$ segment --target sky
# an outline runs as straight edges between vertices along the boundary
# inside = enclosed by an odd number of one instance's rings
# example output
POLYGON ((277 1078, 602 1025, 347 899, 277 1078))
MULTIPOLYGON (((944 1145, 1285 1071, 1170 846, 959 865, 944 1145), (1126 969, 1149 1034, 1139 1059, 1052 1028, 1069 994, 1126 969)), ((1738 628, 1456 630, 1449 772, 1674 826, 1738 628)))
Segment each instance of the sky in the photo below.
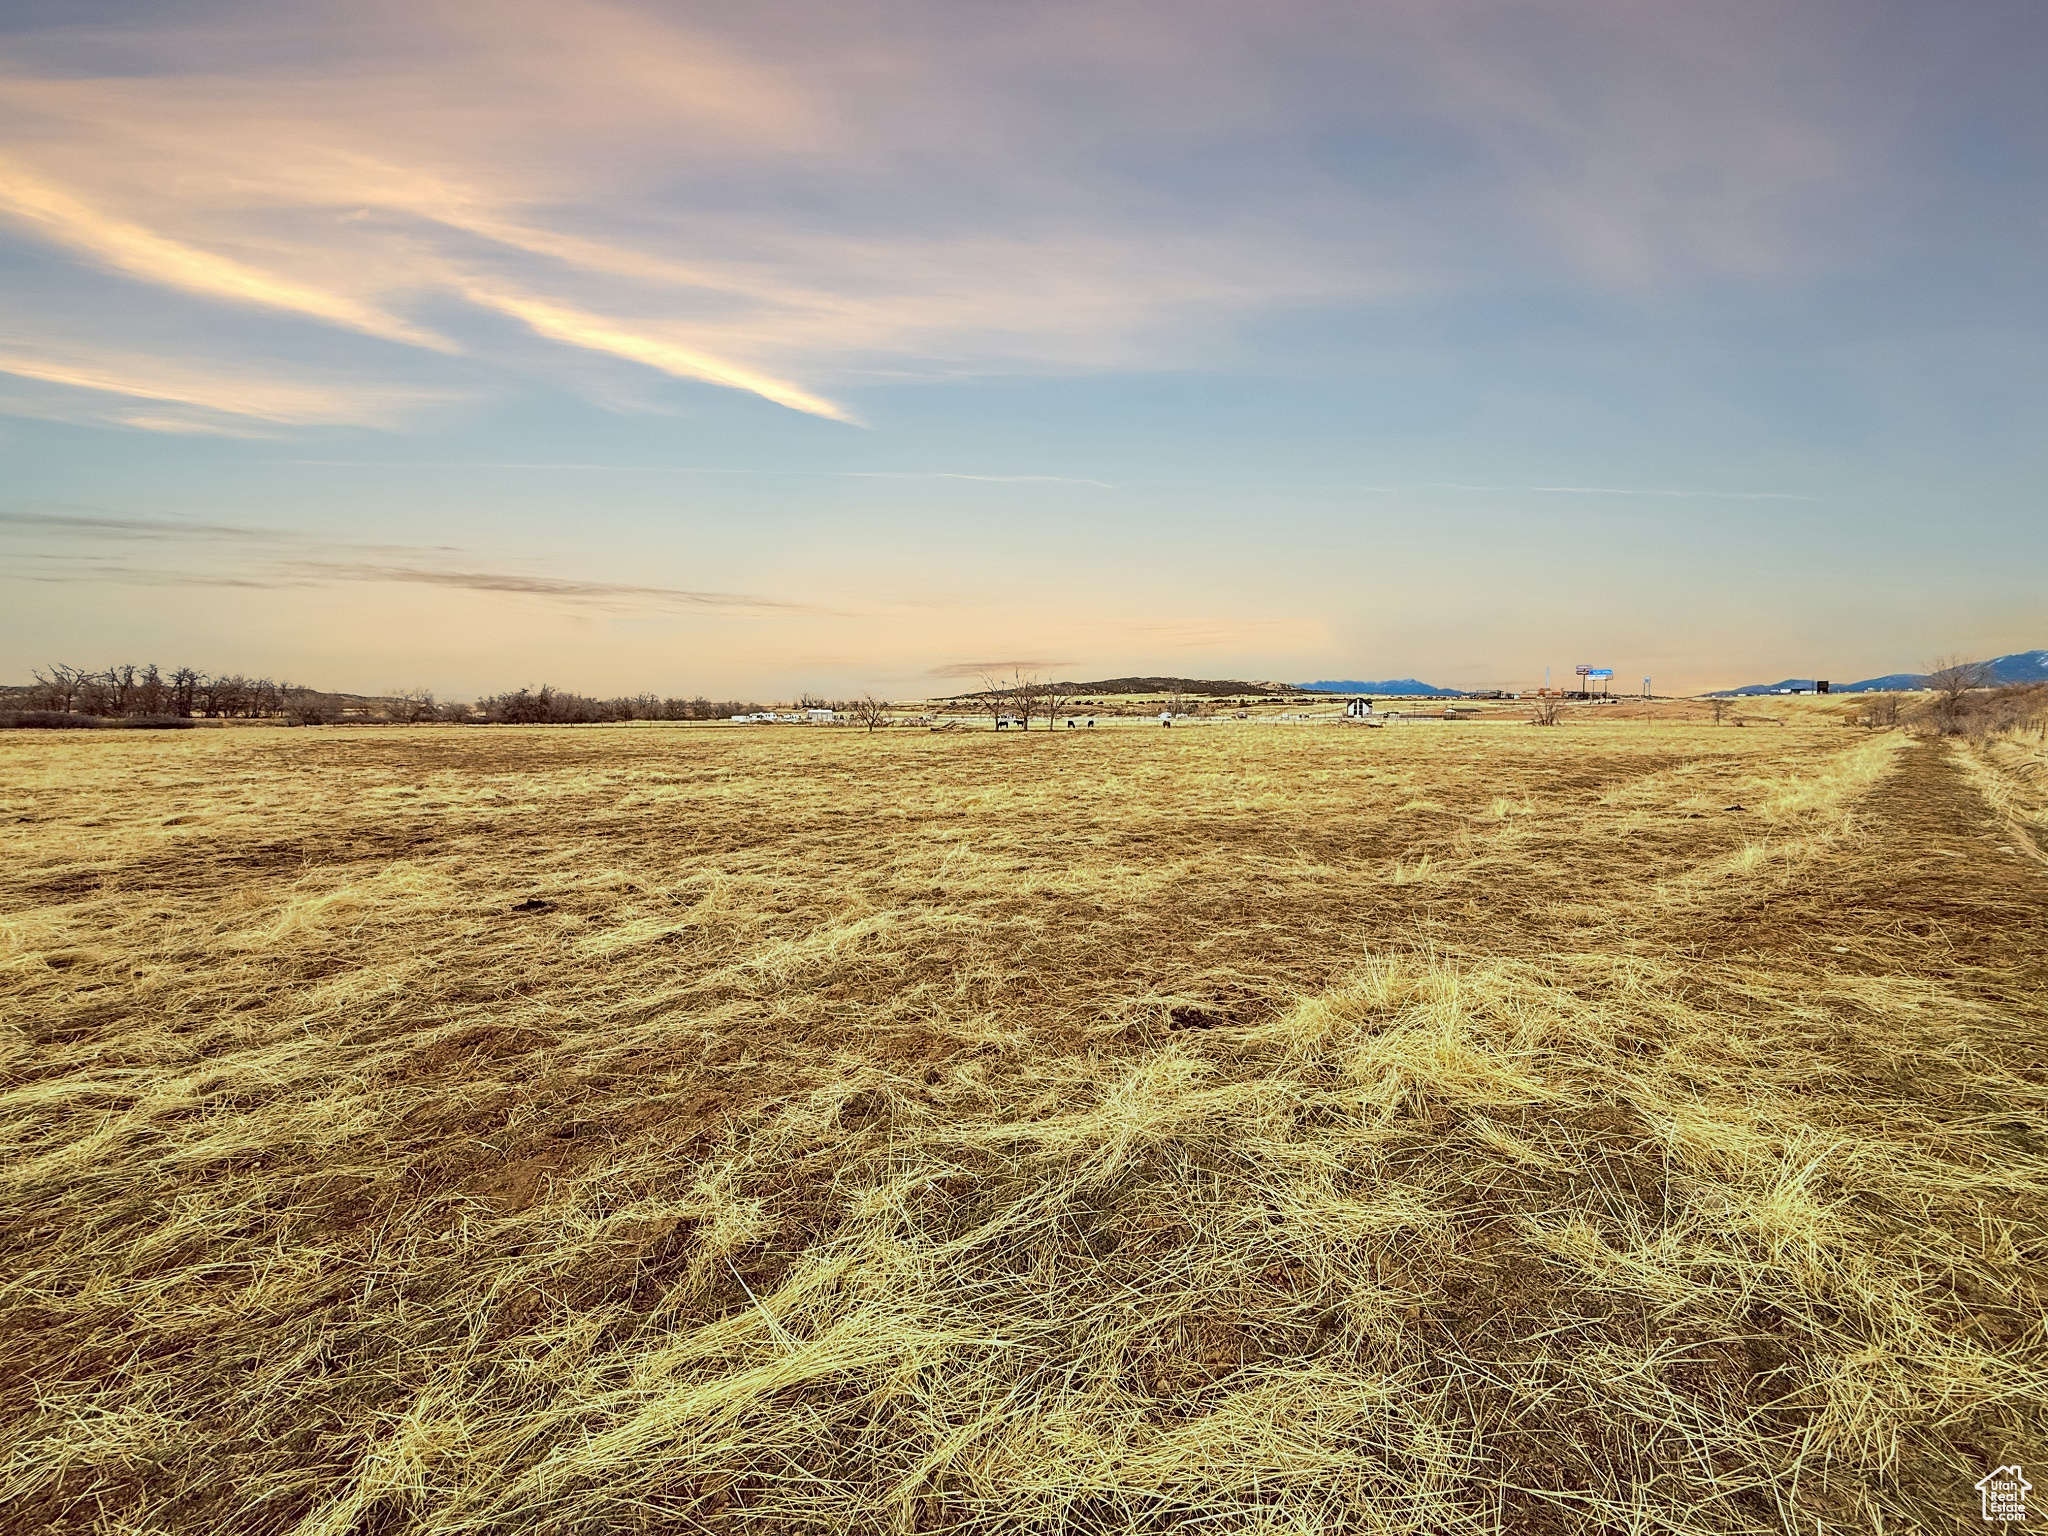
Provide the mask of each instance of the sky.
POLYGON ((765 4, 13 0, 0 11, 0 679, 54 662, 187 664, 363 693, 422 686, 459 698, 544 681, 590 693, 932 696, 998 671, 1294 680, 1415 676, 1446 687, 1523 687, 1587 663, 1671 693, 1792 676, 1847 679, 2048 645, 2048 91, 2048 10, 2033 0, 1771 4, 1704 0, 1125 0, 768 0, 765 4))

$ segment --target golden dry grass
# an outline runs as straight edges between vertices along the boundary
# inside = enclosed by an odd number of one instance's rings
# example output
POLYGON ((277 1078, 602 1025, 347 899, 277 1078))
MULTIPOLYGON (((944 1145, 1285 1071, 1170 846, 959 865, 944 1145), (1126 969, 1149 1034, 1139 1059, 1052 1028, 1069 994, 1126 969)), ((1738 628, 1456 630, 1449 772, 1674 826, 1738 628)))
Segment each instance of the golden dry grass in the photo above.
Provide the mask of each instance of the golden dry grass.
POLYGON ((0 740, 5 1294, 0 1300, 0 1525, 63 1532, 965 1532, 1916 1531, 1974 1522, 1974 1478, 2044 1448, 2048 870, 2014 832, 2047 803, 2037 743, 1949 746, 1845 731, 1810 711, 1775 731, 1661 725, 1207 729, 1018 735, 696 729, 228 731, 0 740))

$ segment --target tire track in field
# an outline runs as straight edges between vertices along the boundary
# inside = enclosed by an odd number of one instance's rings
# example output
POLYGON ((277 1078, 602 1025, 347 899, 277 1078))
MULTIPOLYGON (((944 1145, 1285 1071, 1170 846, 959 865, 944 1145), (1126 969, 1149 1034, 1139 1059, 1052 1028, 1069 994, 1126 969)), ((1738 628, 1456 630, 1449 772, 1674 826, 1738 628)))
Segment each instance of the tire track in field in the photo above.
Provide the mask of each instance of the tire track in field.
POLYGON ((1860 808, 1861 830, 1846 857, 1819 862, 1788 888, 1765 892, 1719 913, 1701 936, 1704 953, 1716 957, 1806 949, 1832 962, 1839 946, 1887 968, 1909 970, 1996 1003, 2026 1002, 2041 1008, 2048 988, 2048 873, 2014 847, 2010 834, 1944 742, 1921 741, 1904 751, 1895 770, 1866 796, 1860 808))

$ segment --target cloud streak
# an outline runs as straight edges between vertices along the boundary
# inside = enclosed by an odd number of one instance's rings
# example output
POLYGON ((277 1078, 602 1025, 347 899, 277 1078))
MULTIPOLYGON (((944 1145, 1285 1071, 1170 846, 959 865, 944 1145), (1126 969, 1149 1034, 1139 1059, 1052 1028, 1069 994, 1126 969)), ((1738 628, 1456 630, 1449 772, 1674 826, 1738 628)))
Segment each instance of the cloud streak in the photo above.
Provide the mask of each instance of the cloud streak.
POLYGON ((949 663, 929 669, 925 676, 937 679, 962 679, 1001 678, 1007 675, 1043 673, 1075 665, 1070 660, 1032 660, 966 661, 949 663))
POLYGON ((685 345, 640 333, 617 322, 563 305, 512 294, 471 283, 465 289, 474 301, 512 316, 549 339, 622 357, 680 378, 693 379, 751 392, 786 408, 850 424, 860 424, 847 409, 792 383, 722 360, 685 345))
POLYGON ((412 345, 446 349, 451 345, 433 334, 350 299, 266 273, 245 264, 163 236, 130 221, 105 214, 10 159, 0 158, 0 209, 51 238, 66 243, 131 276, 213 298, 284 310, 412 345))
POLYGON ((489 594, 505 594, 611 604, 673 606, 771 614, 821 611, 816 605, 749 595, 641 584, 541 577, 517 573, 334 561, 307 561, 294 567, 310 579, 437 586, 489 594))
MULTIPOLYGON (((223 372, 180 360, 75 347, 70 358, 0 346, 0 373, 75 390, 189 406, 207 412, 274 424, 377 423, 447 396, 415 387, 380 383, 350 386, 278 378, 249 371, 223 372)), ((123 411, 115 419, 151 430, 178 432, 223 430, 220 424, 179 417, 146 417, 123 411)))
POLYGON ((549 600, 585 607, 703 610, 766 616, 830 612, 820 605, 759 595, 654 584, 540 575, 451 562, 452 548, 332 541, 292 530, 83 510, 56 512, 0 509, 0 537, 10 530, 32 542, 0 574, 45 582, 134 582, 157 586, 227 586, 262 589, 349 584, 423 585, 489 595, 549 600), (228 559, 198 570, 77 550, 73 545, 96 542, 170 544, 199 542, 229 551, 228 559))
POLYGON ((92 511, 55 513, 0 508, 0 525, 65 534, 173 540, 182 539, 221 539, 258 542, 293 542, 303 537, 276 530, 266 530, 237 525, 148 518, 92 511))
POLYGON ((520 471, 579 472, 723 477, 836 478, 924 481, 938 480, 996 484, 1048 484, 1083 486, 1108 490, 1118 489, 1117 485, 1097 479, 1049 474, 1006 474, 927 470, 844 470, 766 469, 709 466, 575 462, 459 460, 391 461, 294 458, 277 462, 311 466, 358 468, 367 470, 433 468, 520 471))
MULTIPOLYGON (((1725 491, 1688 489, 1555 485, 1489 485, 1448 482, 1428 482, 1426 488, 1485 493, 1510 493, 1694 500, 1783 501, 1807 502, 1825 499, 1808 494, 1770 491, 1725 491)), ((1366 487, 1377 490, 1383 487, 1366 487)))
POLYGON ((1112 17, 1062 3, 974 14, 919 0, 888 14, 806 4, 776 21, 686 4, 651 12, 590 0, 500 6, 491 19, 450 0, 324 8, 287 1, 250 26, 206 10, 120 28, 96 55, 92 28, 12 35, 17 62, 0 77, 0 121, 17 128, 0 169, 0 212, 100 266, 169 290, 303 317, 416 347, 462 349, 515 376, 578 377, 545 352, 519 352, 468 321, 484 310, 556 343, 840 422, 860 419, 842 396, 857 381, 1207 365, 1244 315, 1552 280, 1630 287, 1701 267, 1751 275, 1807 261, 1788 210, 1815 186, 1843 184, 1867 127, 1840 99, 1831 7, 1784 25, 1766 57, 1739 16, 1583 0, 1535 10, 1488 0, 1333 11, 1307 0, 1265 8, 1130 6, 1112 17))

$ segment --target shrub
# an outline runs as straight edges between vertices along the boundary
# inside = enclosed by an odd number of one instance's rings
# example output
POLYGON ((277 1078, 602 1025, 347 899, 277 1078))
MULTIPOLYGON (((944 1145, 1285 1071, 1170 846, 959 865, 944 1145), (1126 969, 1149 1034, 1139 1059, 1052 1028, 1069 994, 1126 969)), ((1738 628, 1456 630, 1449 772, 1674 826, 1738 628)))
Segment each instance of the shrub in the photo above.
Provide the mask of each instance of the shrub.
POLYGON ((100 729, 107 723, 96 717, 54 710, 33 710, 24 712, 0 716, 0 727, 43 729, 100 729))
POLYGON ((1937 691, 1916 701, 1909 711, 1911 727, 1922 734, 1979 738, 2036 728, 2048 722, 2048 684, 2017 684, 1937 691))

